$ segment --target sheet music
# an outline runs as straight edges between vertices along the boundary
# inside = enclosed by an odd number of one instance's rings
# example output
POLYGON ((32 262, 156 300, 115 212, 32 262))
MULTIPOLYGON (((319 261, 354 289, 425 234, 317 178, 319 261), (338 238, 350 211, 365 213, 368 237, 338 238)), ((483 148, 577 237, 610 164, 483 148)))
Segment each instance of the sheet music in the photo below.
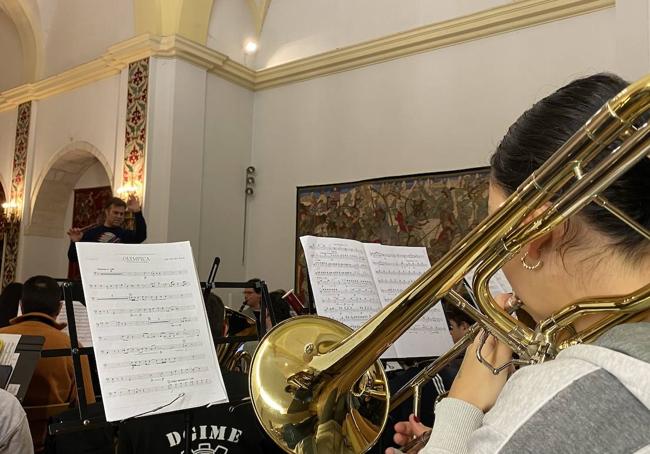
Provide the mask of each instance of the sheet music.
POLYGON ((228 401, 209 327, 189 242, 162 244, 80 243, 76 243, 88 315, 107 421, 115 421, 143 414, 151 415, 228 401))
POLYGON ((11 365, 12 359, 15 352, 18 344, 20 340, 21 336, 20 334, 0 334, 0 341, 2 341, 2 346, 0 349, 0 365, 11 365))
POLYGON ((16 351, 17 346, 20 341, 21 335, 19 334, 0 334, 0 340, 2 343, 2 347, 0 350, 0 365, 8 365, 12 367, 12 371, 8 381, 10 381, 20 356, 16 351))
MULTIPOLYGON (((75 317, 75 323, 77 334, 78 342, 84 347, 92 346, 92 340, 89 321, 86 307, 80 301, 73 301, 73 309, 75 317)), ((57 321, 63 323, 68 323, 67 314, 64 301, 62 309, 57 318, 57 321)), ((68 325, 61 331, 69 335, 68 325)))
MULTIPOLYGON (((383 306, 387 306, 395 298, 430 268, 430 261, 425 247, 388 246, 374 243, 368 243, 363 245, 365 249, 372 274, 383 306)), ((395 343, 395 348, 399 358, 439 356, 449 350, 453 345, 443 309, 441 304, 436 304, 403 335, 395 343)))
MULTIPOLYGON (((489 288, 492 295, 494 296, 505 293, 514 293, 511 286, 502 270, 500 270, 493 275, 489 282, 489 288)), ((468 272, 464 279, 471 288, 476 271, 476 267, 468 272)), ((472 290, 472 297, 475 301, 475 297, 472 290)))
MULTIPOLYGON (((366 256, 365 250, 362 243, 353 240, 308 236, 304 236, 300 238, 305 255, 315 303, 318 314, 339 321, 356 330, 375 314, 380 311, 382 306, 366 256)), ((392 345, 382 357, 395 357, 396 353, 392 345)))

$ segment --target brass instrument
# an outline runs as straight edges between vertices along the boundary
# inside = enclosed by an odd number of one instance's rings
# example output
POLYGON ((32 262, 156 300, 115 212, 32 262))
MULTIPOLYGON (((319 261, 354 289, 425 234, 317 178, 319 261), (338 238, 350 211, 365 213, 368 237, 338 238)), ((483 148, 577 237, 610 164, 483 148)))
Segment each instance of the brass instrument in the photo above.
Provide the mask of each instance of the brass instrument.
MULTIPOLYGON (((251 361, 250 353, 241 349, 245 342, 233 342, 231 343, 216 344, 216 348, 218 359, 220 366, 230 371, 234 371, 246 373, 249 369, 251 361)), ((224 324, 227 328, 228 336, 249 336, 258 334, 255 320, 246 315, 225 306, 224 324)))
POLYGON ((287 453, 363 453, 373 445, 383 430, 391 402, 385 374, 378 358, 400 336, 446 294, 458 305, 460 296, 450 292, 469 270, 478 266, 472 285, 480 308, 472 315, 484 330, 512 348, 517 358, 504 365, 487 364, 477 348, 477 358, 495 373, 511 365, 528 365, 553 359, 560 350, 575 343, 591 341, 613 326, 650 307, 650 284, 628 295, 585 299, 574 303, 531 328, 510 316, 496 304, 488 288, 489 278, 529 242, 550 231, 591 202, 599 204, 649 240, 650 232, 601 196, 603 190, 640 160, 645 159, 650 149, 649 126, 637 122, 650 104, 650 76, 628 87, 604 106, 543 165, 537 170, 493 213, 384 309, 355 331, 335 321, 316 316, 297 317, 279 324, 264 337, 254 354, 249 378, 250 392, 255 411, 266 432, 287 453), (609 314, 582 332, 566 336, 568 329, 577 318, 592 313, 609 314), (609 152, 602 152, 614 142, 621 143, 609 152))
MULTIPOLYGON (((411 396, 412 400, 412 413, 417 416, 420 416, 421 393, 423 386, 427 384, 430 380, 452 361, 465 352, 480 331, 481 327, 481 323, 475 323, 469 329, 465 335, 448 351, 429 364, 391 396, 390 407, 391 412, 398 407, 411 396)), ((476 313, 476 309, 465 301, 459 294, 452 290, 447 296, 448 300, 454 304, 472 318, 477 318, 476 313)), ((526 320, 531 317, 519 310, 523 304, 515 297, 511 304, 506 306, 506 310, 511 314, 516 314, 517 318, 526 320)))

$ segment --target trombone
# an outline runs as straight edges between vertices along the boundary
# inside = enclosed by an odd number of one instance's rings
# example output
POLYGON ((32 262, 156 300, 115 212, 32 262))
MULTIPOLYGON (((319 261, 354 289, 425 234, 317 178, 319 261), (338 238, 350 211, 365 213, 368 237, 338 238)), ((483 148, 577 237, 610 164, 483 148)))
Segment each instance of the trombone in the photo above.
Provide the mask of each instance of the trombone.
POLYGON ((529 242, 547 233, 590 203, 598 203, 649 240, 650 232, 604 198, 601 192, 638 162, 646 157, 650 149, 650 127, 639 120, 650 106, 650 75, 629 86, 606 104, 515 191, 496 212, 485 219, 456 246, 382 310, 355 331, 335 321, 317 316, 296 317, 278 325, 262 339, 253 357, 249 379, 250 393, 257 417, 267 433, 284 451, 291 453, 364 453, 377 441, 386 424, 391 398, 384 371, 378 359, 387 348, 444 296, 451 295, 456 306, 470 306, 451 291, 470 269, 478 267, 472 285, 480 309, 471 315, 486 333, 481 339, 484 343, 488 332, 513 350, 516 359, 501 366, 490 364, 480 356, 482 344, 476 349, 479 360, 494 373, 514 365, 527 365, 551 360, 564 348, 577 343, 591 341, 613 326, 650 307, 650 284, 628 295, 579 300, 531 328, 511 316, 497 305, 488 288, 489 279, 529 242), (567 335, 576 319, 592 313, 603 313, 607 316, 579 333, 567 335), (546 206, 541 214, 535 216, 535 211, 546 206))

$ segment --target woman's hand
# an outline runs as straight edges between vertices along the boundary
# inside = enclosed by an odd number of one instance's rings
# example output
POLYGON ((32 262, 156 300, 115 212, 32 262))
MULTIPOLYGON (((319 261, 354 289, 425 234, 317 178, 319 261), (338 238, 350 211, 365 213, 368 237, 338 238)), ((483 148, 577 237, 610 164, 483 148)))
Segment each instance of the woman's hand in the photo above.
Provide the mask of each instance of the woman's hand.
MULTIPOLYGON (((411 441, 415 437, 422 435, 426 431, 431 430, 427 426, 423 425, 415 415, 411 414, 408 421, 403 421, 395 424, 395 430, 394 441, 397 445, 402 446, 411 441)), ((393 448, 387 448, 384 454, 393 454, 401 452, 393 448)))
MULTIPOLYGON (((508 368, 495 376, 489 369, 479 362, 476 356, 476 351, 483 333, 479 333, 471 346, 467 349, 460 369, 450 389, 449 396, 458 399, 468 402, 485 412, 492 408, 505 383, 508 376, 508 368)), ((507 346, 497 341, 493 336, 489 336, 481 350, 482 358, 497 368, 512 360, 512 350, 507 346)), ((503 308, 510 298, 510 294, 503 294, 495 298, 496 302, 503 308)))

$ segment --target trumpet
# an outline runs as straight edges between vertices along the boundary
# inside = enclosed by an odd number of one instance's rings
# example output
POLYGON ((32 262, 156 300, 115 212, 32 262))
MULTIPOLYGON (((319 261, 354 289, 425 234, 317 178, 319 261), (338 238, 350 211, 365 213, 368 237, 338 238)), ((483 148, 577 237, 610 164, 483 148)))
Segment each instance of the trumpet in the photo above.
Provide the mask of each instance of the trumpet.
POLYGON ((591 202, 596 202, 648 239, 650 232, 604 198, 602 192, 636 163, 646 158, 650 149, 650 126, 634 124, 650 105, 650 76, 626 88, 602 108, 515 191, 496 212, 486 218, 455 247, 382 310, 355 331, 335 321, 316 316, 296 317, 275 327, 261 341, 253 357, 249 379, 250 392, 256 414, 265 431, 284 451, 292 453, 314 453, 321 452, 364 453, 376 442, 385 426, 391 402, 385 373, 378 359, 385 350, 445 295, 460 308, 470 305, 452 291, 469 270, 477 268, 472 285, 480 310, 472 311, 472 316, 485 332, 477 349, 477 358, 495 374, 512 366, 522 366, 551 360, 563 349, 576 343, 590 342, 612 327, 650 308, 650 284, 627 295, 579 300, 530 328, 497 305, 487 286, 490 278, 528 243, 549 232, 591 202), (488 333, 510 347, 516 355, 505 365, 492 365, 480 355, 488 333), (606 316, 579 333, 569 333, 577 318, 600 312, 606 316), (620 143, 612 152, 602 153, 611 143, 620 143))

